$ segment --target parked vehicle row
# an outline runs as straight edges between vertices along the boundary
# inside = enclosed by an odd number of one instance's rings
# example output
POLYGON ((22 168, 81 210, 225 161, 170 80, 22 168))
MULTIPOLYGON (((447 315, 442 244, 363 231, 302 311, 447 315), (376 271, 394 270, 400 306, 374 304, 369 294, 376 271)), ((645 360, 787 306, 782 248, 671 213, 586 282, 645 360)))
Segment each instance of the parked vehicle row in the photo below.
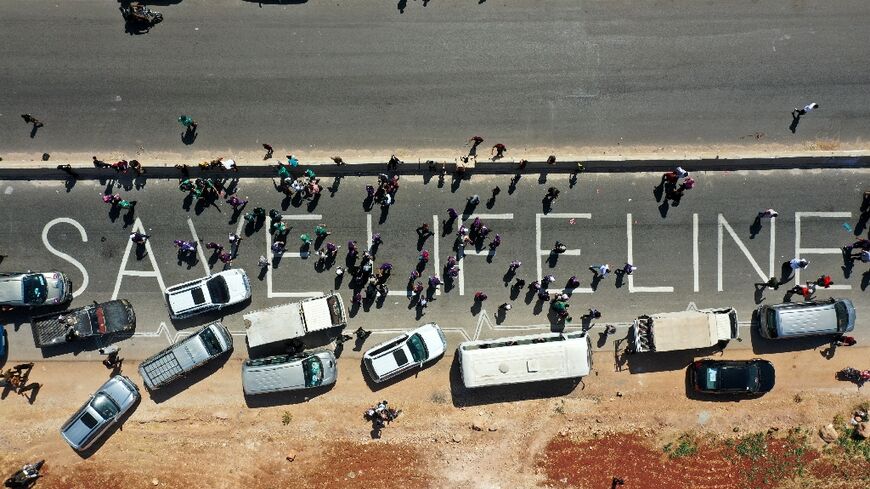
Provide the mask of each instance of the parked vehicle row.
MULTIPOLYGON (((326 348, 279 355, 259 355, 260 351, 297 345, 301 338, 313 333, 336 337, 349 320, 341 295, 331 291, 320 296, 251 312, 243 316, 248 349, 254 356, 242 363, 242 389, 247 396, 331 386, 338 375, 335 354, 326 348)), ((579 379, 591 373, 592 349, 589 334, 579 332, 557 332, 463 342, 456 348, 463 386, 471 389, 554 380, 579 379)), ((739 336, 737 313, 732 307, 642 315, 630 327, 629 351, 644 354, 720 346, 739 336)), ((129 301, 122 299, 32 317, 32 333, 36 347, 45 348, 89 338, 109 338, 134 332, 137 318, 129 301)), ((833 299, 760 306, 757 311, 760 334, 767 339, 780 339, 813 335, 841 335, 855 329, 856 313, 849 299, 833 299)), ((219 322, 208 323, 183 340, 143 360, 138 370, 148 391, 156 391, 234 349, 232 334, 219 322)), ((382 383, 424 367, 443 356, 448 346, 440 325, 430 322, 369 348, 361 357, 364 369, 371 382, 382 383)), ((87 450, 140 400, 139 388, 127 376, 117 375, 102 385, 61 428, 62 437, 76 450, 87 450)), ((721 360, 700 359, 686 369, 691 390, 704 394, 754 396, 770 391, 776 383, 775 367, 765 359, 721 360)), ((171 318, 184 319, 238 304, 251 298, 251 285, 244 270, 232 269, 167 288, 165 297, 171 318)), ((71 301, 71 281, 60 272, 34 273, 0 274, 0 306, 35 308, 71 301)), ((0 350, 5 350, 5 336, 0 335, 0 350)))

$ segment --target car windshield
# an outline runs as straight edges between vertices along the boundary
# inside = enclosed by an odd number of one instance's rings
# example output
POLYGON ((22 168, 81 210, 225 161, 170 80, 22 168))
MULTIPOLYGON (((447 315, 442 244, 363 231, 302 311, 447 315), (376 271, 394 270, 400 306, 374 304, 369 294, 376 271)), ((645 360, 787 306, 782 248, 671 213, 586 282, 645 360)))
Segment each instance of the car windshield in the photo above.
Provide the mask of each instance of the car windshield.
POLYGON ((315 387, 321 385, 323 380, 323 368, 321 360, 315 356, 311 356, 303 361, 303 369, 306 387, 315 387))
POLYGON ((425 344, 421 336, 417 332, 409 338, 408 342, 408 346, 412 356, 415 362, 421 362, 425 360, 428 356, 428 352, 425 344))
POLYGON ((91 405, 105 420, 116 416, 120 410, 119 406, 110 398, 106 394, 99 393, 94 398, 91 405))
POLYGON ((39 274, 35 274, 31 275, 28 275, 23 278, 23 295, 25 303, 30 304, 41 304, 45 302, 47 293, 47 283, 43 275, 39 274))
POLYGON ((776 328, 777 316, 776 311, 771 308, 769 308, 766 313, 766 327, 770 338, 777 338, 777 326, 776 328))
POLYGON ((843 332, 847 331, 849 323, 849 315, 846 306, 843 302, 835 302, 835 308, 837 319, 837 328, 839 332, 843 332))
POLYGON ((220 342, 214 333, 210 328, 206 328, 200 333, 200 337, 209 355, 213 356, 217 355, 223 351, 222 346, 220 342))
POLYGON ((218 303, 222 304, 229 302, 229 291, 226 282, 222 276, 216 276, 207 281, 207 287, 213 303, 218 303))

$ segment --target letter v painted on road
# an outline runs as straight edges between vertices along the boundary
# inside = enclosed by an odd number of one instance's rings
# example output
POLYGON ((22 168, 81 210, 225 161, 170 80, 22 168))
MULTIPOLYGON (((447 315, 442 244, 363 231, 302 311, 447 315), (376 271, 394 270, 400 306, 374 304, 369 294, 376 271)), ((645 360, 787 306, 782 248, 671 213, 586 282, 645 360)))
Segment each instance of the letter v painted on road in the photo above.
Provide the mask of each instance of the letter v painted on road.
MULTIPOLYGON (((149 271, 135 270, 127 270, 127 263, 134 244, 129 238, 127 244, 117 277, 111 299, 113 300, 117 299, 123 276, 150 277, 156 277, 162 293, 165 293, 166 287, 153 253, 150 240, 146 240, 144 245, 146 249, 147 255, 152 266, 153 270, 149 271)), ((139 232, 145 235, 145 230, 139 217, 137 217, 132 228, 132 232, 139 232)))
MULTIPOLYGON (((634 286, 634 277, 631 273, 624 276, 627 278, 628 287, 629 293, 642 292, 651 292, 655 293, 668 292, 674 292, 673 286, 634 286)), ((627 244, 627 262, 633 264, 634 264, 633 253, 633 229, 632 216, 631 212, 626 214, 627 244)))
POLYGON ((730 235, 751 264, 762 281, 766 281, 774 275, 775 243, 775 218, 770 218, 770 233, 771 231, 769 254, 769 270, 768 275, 765 275, 754 258, 749 252, 747 248, 721 213, 718 216, 718 222, 717 226, 718 230, 717 273, 717 290, 722 293, 723 289, 723 229, 728 231, 730 235))

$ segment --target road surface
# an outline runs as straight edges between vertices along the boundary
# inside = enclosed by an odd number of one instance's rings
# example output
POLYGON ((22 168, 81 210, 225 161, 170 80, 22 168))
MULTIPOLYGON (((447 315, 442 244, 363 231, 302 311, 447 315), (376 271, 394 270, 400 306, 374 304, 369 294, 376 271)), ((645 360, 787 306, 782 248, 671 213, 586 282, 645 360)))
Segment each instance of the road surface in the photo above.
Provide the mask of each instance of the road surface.
POLYGON ((762 143, 779 143, 805 149, 817 139, 858 145, 870 126, 870 74, 866 60, 870 4, 857 0, 840 2, 806 1, 775 4, 745 0, 726 2, 683 0, 646 2, 599 0, 517 0, 508 2, 463 0, 412 1, 399 13, 396 2, 371 0, 279 3, 236 0, 154 1, 166 20, 144 35, 127 35, 115 3, 93 0, 66 1, 0 2, 0 87, 0 139, 5 153, 134 151, 140 146, 149 151, 254 150, 264 142, 293 151, 369 150, 392 151, 415 148, 458 148, 474 133, 514 149, 587 146, 756 145, 755 133, 764 133, 762 143), (200 122, 199 137, 188 147, 182 141, 178 115, 189 114, 200 122), (822 108, 803 118, 794 134, 789 130, 792 107, 818 101, 822 108), (18 114, 31 113, 46 123, 33 138, 18 114))

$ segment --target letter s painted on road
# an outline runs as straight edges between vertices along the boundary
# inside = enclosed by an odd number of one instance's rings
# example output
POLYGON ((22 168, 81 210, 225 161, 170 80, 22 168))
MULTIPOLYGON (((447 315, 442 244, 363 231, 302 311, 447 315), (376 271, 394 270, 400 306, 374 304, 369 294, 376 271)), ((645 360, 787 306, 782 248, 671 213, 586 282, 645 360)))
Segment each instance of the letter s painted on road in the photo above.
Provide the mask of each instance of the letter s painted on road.
POLYGON ((61 218, 54 219, 46 224, 42 232, 42 240, 46 248, 49 252, 74 265, 81 273, 83 278, 80 287, 73 292, 74 297, 79 296, 87 287, 89 283, 89 276, 85 268, 80 262, 69 255, 58 250, 51 245, 48 240, 48 231, 55 225, 61 223, 66 223, 71 225, 79 231, 83 242, 88 242, 87 234, 83 226, 75 220, 71 218, 61 218))

